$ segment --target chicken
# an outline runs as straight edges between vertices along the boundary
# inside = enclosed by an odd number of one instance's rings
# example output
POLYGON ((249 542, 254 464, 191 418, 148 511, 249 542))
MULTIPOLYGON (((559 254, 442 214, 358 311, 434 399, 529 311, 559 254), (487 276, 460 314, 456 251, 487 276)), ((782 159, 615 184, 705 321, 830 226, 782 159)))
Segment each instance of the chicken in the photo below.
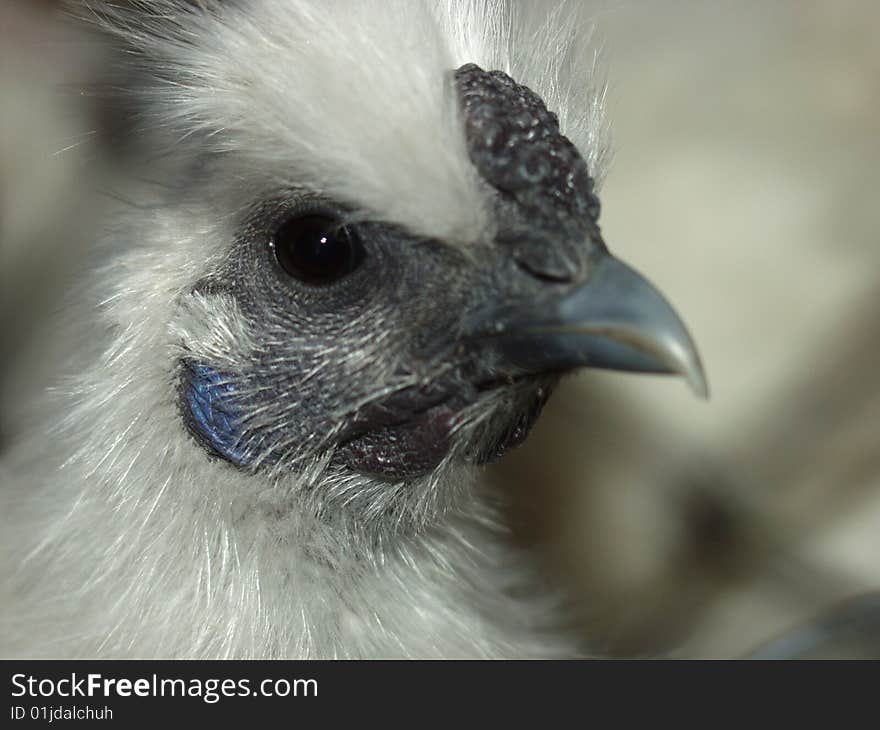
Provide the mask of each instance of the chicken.
POLYGON ((682 374, 699 395, 708 390, 696 348, 674 309, 645 279, 610 254, 600 234, 597 189, 606 155, 601 84, 580 5, 548 9, 488 2, 161 1, 70 4, 109 43, 120 62, 97 92, 114 114, 132 165, 120 203, 59 322, 52 346, 62 382, 6 452, 2 518, 2 655, 217 657, 487 657, 564 656, 590 652, 564 630, 564 597, 538 573, 530 556, 511 545, 493 493, 480 483, 481 467, 523 441, 561 375, 583 366, 682 374))

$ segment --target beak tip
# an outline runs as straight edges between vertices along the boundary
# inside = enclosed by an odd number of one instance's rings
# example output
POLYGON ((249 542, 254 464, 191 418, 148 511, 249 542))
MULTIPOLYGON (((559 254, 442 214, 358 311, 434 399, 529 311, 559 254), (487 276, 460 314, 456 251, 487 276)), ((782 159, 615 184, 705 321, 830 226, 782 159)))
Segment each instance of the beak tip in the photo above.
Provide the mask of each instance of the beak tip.
POLYGON ((710 391, 708 382, 699 353, 690 335, 680 322, 674 331, 674 336, 665 339, 665 347, 658 350, 658 356, 662 358, 669 372, 681 376, 689 387, 695 396, 703 400, 708 400, 710 396, 710 391))
POLYGON ((695 396, 702 400, 707 401, 710 399, 710 392, 709 385, 701 365, 697 363, 696 367, 688 372, 683 374, 688 385, 695 396))

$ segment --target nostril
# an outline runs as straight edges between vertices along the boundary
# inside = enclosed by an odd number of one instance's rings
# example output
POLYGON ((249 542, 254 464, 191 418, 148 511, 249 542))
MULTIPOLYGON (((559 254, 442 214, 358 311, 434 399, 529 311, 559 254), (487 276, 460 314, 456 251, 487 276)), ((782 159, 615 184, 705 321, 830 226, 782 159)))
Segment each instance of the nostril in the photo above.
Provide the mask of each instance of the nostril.
POLYGON ((541 266, 530 260, 517 257, 515 261, 518 268, 532 277, 544 282, 558 284, 571 284, 578 280, 578 272, 580 267, 577 267, 577 272, 567 267, 564 271, 561 267, 541 266))
POLYGON ((591 252, 597 244, 593 237, 580 230, 568 230, 563 226, 548 226, 542 230, 528 229, 523 224, 500 233, 496 238, 496 242, 499 247, 505 249, 518 269, 532 277, 544 282, 558 284, 571 284, 582 281, 587 271, 591 252))
POLYGON ((553 284, 574 284, 583 280, 588 269, 588 252, 580 245, 561 243, 554 241, 526 241, 515 246, 512 253, 515 264, 519 270, 540 281, 553 284))

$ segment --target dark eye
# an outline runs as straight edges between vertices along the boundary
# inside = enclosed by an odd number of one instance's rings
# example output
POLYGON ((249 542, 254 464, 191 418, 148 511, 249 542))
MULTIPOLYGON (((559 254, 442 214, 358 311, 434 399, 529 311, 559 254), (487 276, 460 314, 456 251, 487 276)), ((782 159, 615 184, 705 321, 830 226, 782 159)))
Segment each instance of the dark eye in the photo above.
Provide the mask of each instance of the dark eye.
POLYGON ((307 215, 290 219, 277 230, 271 242, 278 263, 289 275, 304 283, 312 285, 324 285, 332 283, 353 272, 362 263, 365 253, 359 237, 354 229, 333 218, 320 215, 307 215))

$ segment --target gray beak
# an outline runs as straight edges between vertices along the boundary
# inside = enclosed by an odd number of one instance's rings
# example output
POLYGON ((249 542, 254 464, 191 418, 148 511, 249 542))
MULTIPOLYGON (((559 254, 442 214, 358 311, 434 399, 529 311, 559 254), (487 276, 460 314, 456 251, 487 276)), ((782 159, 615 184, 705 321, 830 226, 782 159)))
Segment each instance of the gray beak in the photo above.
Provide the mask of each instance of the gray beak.
POLYGON ((697 349, 683 322, 662 295, 642 276, 609 254, 602 253, 597 259, 587 281, 554 300, 546 300, 526 311, 517 311, 492 318, 490 338, 504 360, 516 368, 529 372, 560 371, 583 367, 590 367, 639 372, 677 374, 684 378, 697 396, 708 397, 708 387, 697 349))

